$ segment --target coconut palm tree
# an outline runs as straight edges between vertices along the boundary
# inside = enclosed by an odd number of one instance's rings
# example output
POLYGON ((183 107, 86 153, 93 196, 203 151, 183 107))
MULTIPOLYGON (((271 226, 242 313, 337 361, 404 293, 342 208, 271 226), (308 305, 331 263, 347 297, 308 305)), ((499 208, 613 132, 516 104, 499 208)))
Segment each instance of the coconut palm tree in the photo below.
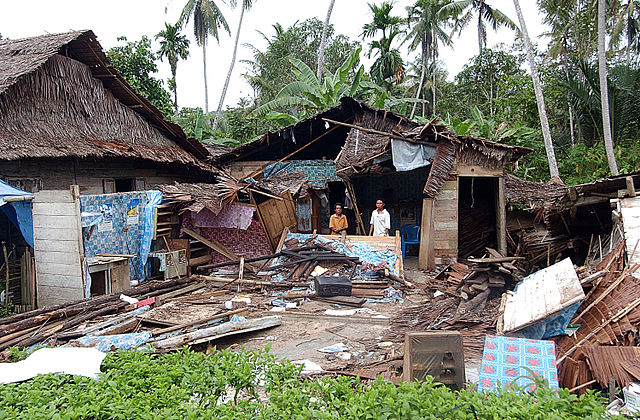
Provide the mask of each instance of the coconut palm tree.
POLYGON ((388 80, 395 75, 396 83, 401 81, 404 74, 404 65, 399 51, 392 46, 395 38, 402 33, 400 27, 404 20, 398 16, 392 16, 393 3, 385 1, 378 6, 369 2, 369 7, 373 17, 372 22, 368 23, 364 25, 362 35, 363 39, 374 37, 380 30, 382 33, 382 38, 371 42, 368 56, 377 56, 370 70, 372 77, 379 85, 388 84, 388 80))
MULTIPOLYGON (((237 51, 241 29, 245 10, 249 10, 252 6, 254 0, 241 0, 241 11, 238 25, 235 40, 231 63, 227 74, 221 95, 216 114, 213 124, 213 130, 217 129, 222 110, 223 105, 224 101, 230 81, 233 69, 236 61, 237 51)), ((235 2, 231 4, 235 7, 235 2)))
POLYGON ((204 88, 205 94, 205 113, 208 113, 208 91, 206 61, 206 46, 209 34, 219 41, 219 28, 221 27, 230 34, 229 27, 221 11, 213 0, 188 0, 182 11, 177 24, 181 27, 185 26, 193 17, 194 34, 197 44, 202 47, 203 51, 204 88))
MULTIPOLYGON (((412 51, 420 47, 421 53, 421 65, 419 85, 416 94, 416 100, 421 96, 428 65, 428 60, 431 60, 430 67, 435 68, 438 54, 438 41, 442 41, 445 45, 451 45, 451 38, 444 30, 451 16, 443 12, 443 7, 451 2, 451 0, 417 0, 414 5, 407 7, 408 17, 407 21, 410 31, 406 36, 410 43, 408 48, 412 51)), ((436 93, 436 85, 435 81, 436 71, 432 72, 433 80, 431 84, 432 92, 432 114, 435 115, 436 93)), ((414 117, 417 102, 413 104, 410 118, 414 117)))
POLYGON ((609 102, 607 80, 607 72, 605 44, 606 10, 605 0, 598 0, 598 56, 601 100, 604 141, 606 153, 610 171, 614 175, 618 175, 618 169, 613 147, 611 128, 609 102))
POLYGON ((317 77, 320 82, 322 79, 322 71, 324 59, 324 55, 326 46, 326 41, 330 18, 336 0, 330 0, 330 2, 326 17, 324 23, 321 39, 318 52, 317 77))
POLYGON ((173 90, 174 98, 174 105, 177 111, 178 107, 177 98, 177 83, 176 79, 177 65, 179 59, 186 59, 189 54, 189 41, 186 36, 182 35, 180 32, 180 27, 177 25, 170 25, 169 23, 165 23, 165 29, 156 34, 155 39, 160 41, 160 48, 158 52, 160 59, 166 57, 170 65, 172 76, 172 81, 170 84, 173 90))
POLYGON ((486 24, 488 23, 494 31, 503 26, 513 29, 517 29, 515 23, 499 10, 487 4, 486 0, 458 0, 449 4, 444 7, 445 13, 449 13, 458 17, 451 34, 461 33, 466 27, 472 19, 474 14, 477 14, 477 25, 479 53, 486 47, 486 24))
POLYGON ((558 177, 559 175, 554 148, 550 132, 542 89, 538 73, 532 44, 528 34, 525 20, 518 0, 513 0, 520 25, 520 31, 525 42, 530 69, 533 82, 536 100, 543 136, 551 178, 558 177))
POLYGON ((631 52, 640 52, 640 0, 628 0, 623 5, 618 2, 614 2, 614 6, 617 6, 615 10, 612 10, 615 16, 615 24, 611 35, 610 44, 610 48, 620 42, 623 32, 626 36, 626 48, 627 62, 630 62, 631 52))

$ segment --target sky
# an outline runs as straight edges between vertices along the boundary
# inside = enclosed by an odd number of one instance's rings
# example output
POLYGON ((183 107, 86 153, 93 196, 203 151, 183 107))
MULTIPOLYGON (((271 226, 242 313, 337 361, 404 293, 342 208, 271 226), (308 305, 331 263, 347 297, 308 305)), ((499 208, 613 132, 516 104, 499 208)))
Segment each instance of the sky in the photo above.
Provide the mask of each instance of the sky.
MULTIPOLYGON (((175 23, 186 0, 111 0, 107 2, 91 0, 24 0, 18 1, 0 0, 0 35, 13 39, 72 30, 92 29, 105 50, 119 44, 117 38, 124 35, 130 40, 138 40, 144 35, 151 37, 164 28, 164 22, 175 23)), ((258 31, 270 36, 274 34, 272 26, 276 22, 285 27, 314 16, 324 21, 330 0, 254 0, 254 7, 244 15, 237 60, 225 101, 225 106, 234 106, 240 98, 252 96, 252 90, 241 74, 247 73, 247 66, 240 61, 252 59, 251 51, 241 45, 247 42, 262 50, 267 44, 258 31)), ((222 0, 216 0, 226 18, 232 34, 221 33, 219 45, 211 37, 207 49, 207 67, 210 111, 216 110, 232 56, 235 35, 240 9, 231 10, 222 0)), ((191 40, 190 57, 185 61, 179 62, 177 73, 178 101, 180 107, 204 107, 204 91, 202 49, 195 44, 191 21, 183 31, 191 40)), ((366 0, 336 0, 330 20, 337 32, 359 40, 363 25, 372 19, 366 0)), ((477 29, 473 20, 463 35, 454 37, 452 47, 440 47, 440 61, 446 66, 450 79, 460 71, 468 60, 478 52, 477 29)), ((534 0, 520 0, 531 40, 543 47, 547 43, 539 36, 546 30, 534 0)), ((511 44, 514 38, 513 31, 501 28, 498 32, 488 31, 488 47, 501 43, 511 44)), ((499 9, 517 23, 517 17, 512 0, 493 0, 488 3, 499 9)), ((395 15, 406 16, 405 7, 413 3, 408 0, 394 0, 395 15)), ((168 63, 159 63, 159 73, 155 76, 166 80, 171 76, 168 63)), ((405 46, 400 50, 405 58, 410 57, 405 46)), ((370 64, 363 53, 364 64, 370 64)), ((159 45, 154 40, 154 49, 159 45)))

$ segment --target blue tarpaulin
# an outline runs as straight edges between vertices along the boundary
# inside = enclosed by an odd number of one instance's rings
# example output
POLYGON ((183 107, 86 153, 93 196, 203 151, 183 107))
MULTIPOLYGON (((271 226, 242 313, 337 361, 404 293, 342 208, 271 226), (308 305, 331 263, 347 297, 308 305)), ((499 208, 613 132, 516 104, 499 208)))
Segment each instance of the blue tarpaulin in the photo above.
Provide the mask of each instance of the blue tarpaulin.
POLYGON ((29 201, 17 201, 7 202, 3 200, 7 197, 25 197, 33 195, 12 186, 1 180, 0 181, 0 207, 9 219, 20 231, 25 240, 29 246, 33 247, 33 220, 31 207, 29 201))

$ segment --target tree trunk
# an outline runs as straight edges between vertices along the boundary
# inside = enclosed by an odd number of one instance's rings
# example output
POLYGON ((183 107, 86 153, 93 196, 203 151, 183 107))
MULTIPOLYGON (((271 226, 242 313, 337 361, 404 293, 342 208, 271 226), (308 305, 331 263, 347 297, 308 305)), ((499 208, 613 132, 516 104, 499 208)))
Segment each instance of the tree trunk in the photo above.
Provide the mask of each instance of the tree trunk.
POLYGON ((602 116, 604 140, 607 158, 610 171, 613 175, 618 175, 618 169, 613 147, 612 132, 611 128, 607 78, 606 56, 605 43, 605 0, 598 0, 598 52, 599 72, 602 116))
MULTIPOLYGON (((426 57, 425 48, 422 48, 422 66, 420 80, 417 92, 415 98, 418 100, 422 91, 424 80, 426 73, 426 57)), ((413 119, 414 117, 417 104, 417 102, 415 102, 412 107, 412 110, 409 119, 413 119)), ((424 38, 423 41, 424 43, 424 38)))
MULTIPOLYGON (((571 145, 575 147, 575 142, 574 115, 573 106, 570 100, 567 101, 568 106, 570 127, 570 133, 571 145)), ((565 75, 567 82, 569 82, 568 59, 567 61, 566 48, 563 54, 564 67, 565 75)))
POLYGON ((513 0, 520 24, 527 51, 527 55, 531 71, 536 99, 541 125, 549 167, 550 174, 551 178, 559 176, 559 173, 556 160, 553 143, 551 137, 545 106, 543 94, 535 60, 533 49, 527 30, 525 20, 520 7, 519 0, 513 0))
POLYGON ((208 89, 207 76, 206 55, 206 41, 202 43, 203 55, 203 59, 204 79, 204 83, 205 103, 205 114, 208 114, 208 89))
POLYGON ((479 54, 481 54, 483 49, 483 31, 482 24, 483 24, 482 20, 482 16, 480 12, 478 14, 478 38, 479 54))
POLYGON ((317 72, 317 77, 319 84, 322 80, 322 70, 326 45, 326 38, 331 14, 334 6, 335 0, 330 0, 329 8, 328 9, 324 24, 318 53, 317 72))
POLYGON ((436 53, 435 36, 432 40, 431 54, 432 60, 432 102, 432 117, 433 115, 435 118, 436 112, 436 58, 437 54, 436 53))
POLYGON ((233 69, 236 61, 237 51, 242 24, 245 11, 244 2, 242 2, 241 12, 237 30, 235 40, 231 63, 226 77, 221 96, 218 106, 215 118, 213 124, 213 130, 217 129, 221 115, 223 105, 230 81, 233 69))
POLYGON ((176 114, 178 110, 177 93, 177 87, 176 78, 177 68, 175 64, 173 64, 172 66, 171 64, 171 69, 173 80, 173 87, 174 101, 175 110, 176 114))

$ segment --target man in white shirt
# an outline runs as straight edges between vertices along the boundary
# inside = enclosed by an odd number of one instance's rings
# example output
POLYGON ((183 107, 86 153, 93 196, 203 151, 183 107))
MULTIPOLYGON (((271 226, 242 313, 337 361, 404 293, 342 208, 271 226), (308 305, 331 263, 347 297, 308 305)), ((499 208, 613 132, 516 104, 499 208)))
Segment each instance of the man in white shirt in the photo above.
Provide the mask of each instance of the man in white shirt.
POLYGON ((370 222, 370 229, 369 236, 387 236, 390 228, 390 215, 384 207, 384 202, 381 200, 376 200, 376 210, 373 211, 370 222))

